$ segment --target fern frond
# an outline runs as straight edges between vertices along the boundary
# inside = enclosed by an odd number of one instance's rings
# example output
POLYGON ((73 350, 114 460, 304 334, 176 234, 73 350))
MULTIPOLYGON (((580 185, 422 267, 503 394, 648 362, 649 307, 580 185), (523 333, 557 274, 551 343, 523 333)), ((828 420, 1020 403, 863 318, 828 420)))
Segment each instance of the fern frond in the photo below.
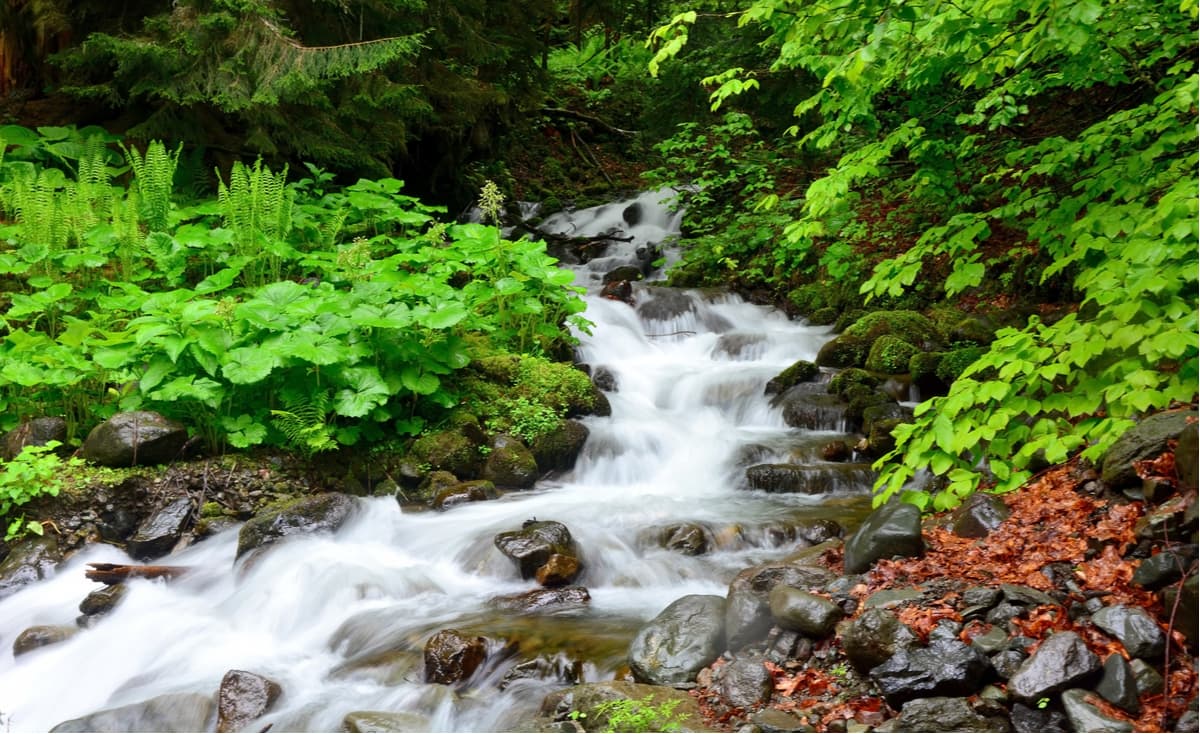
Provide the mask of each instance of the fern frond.
POLYGON ((331 432, 330 415, 331 395, 327 392, 318 392, 303 398, 287 401, 285 410, 271 410, 272 420, 277 429, 282 433, 290 447, 308 457, 318 453, 336 449, 338 445, 331 432))

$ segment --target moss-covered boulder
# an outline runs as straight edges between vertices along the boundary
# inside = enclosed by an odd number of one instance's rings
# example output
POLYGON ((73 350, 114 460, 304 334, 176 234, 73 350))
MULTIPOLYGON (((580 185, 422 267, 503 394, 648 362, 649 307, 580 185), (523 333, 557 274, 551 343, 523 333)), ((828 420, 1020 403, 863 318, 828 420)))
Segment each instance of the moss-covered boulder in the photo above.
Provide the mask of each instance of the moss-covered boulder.
POLYGON ((908 365, 908 372, 914 383, 920 384, 931 378, 935 378, 938 365, 946 353, 942 352, 916 352, 910 358, 908 365))
POLYGON ((517 438, 506 434, 499 434, 493 440, 483 470, 483 478, 492 482, 499 486, 523 489, 533 486, 539 474, 537 463, 531 451, 517 438))
POLYGON ((764 394, 769 395, 781 393, 796 384, 803 382, 809 382, 815 379, 819 374, 819 368, 812 362, 805 360, 799 360, 768 381, 764 390, 764 394))
POLYGON ((479 446, 459 430, 443 430, 424 435, 415 440, 409 450, 409 457, 426 471, 444 471, 449 472, 462 479, 475 478, 479 476, 480 458, 479 446))
POLYGON ((965 369, 985 354, 988 350, 984 347, 968 347, 946 352, 939 361, 935 371, 936 376, 947 384, 953 383, 965 369))
POLYGON ((897 336, 885 334, 876 339, 871 348, 866 359, 865 365, 868 370, 890 374, 896 374, 907 372, 911 357, 920 351, 916 346, 897 336))
POLYGON ((880 380, 876 377, 863 369, 852 368, 843 370, 835 375, 827 385, 827 392, 843 397, 847 397, 854 386, 863 386, 874 388, 880 384, 880 380))
POLYGON ((862 337, 873 342, 880 337, 887 335, 896 337, 923 349, 935 349, 939 347, 942 340, 934 322, 916 311, 904 310, 876 311, 865 315, 845 329, 844 335, 862 337))
POLYGON ((581 422, 574 420, 562 420, 555 429, 537 436, 529 442, 529 448, 533 455, 540 472, 567 471, 573 468, 589 434, 588 428, 581 422))
POLYGON ((324 493, 299 498, 263 511, 245 523, 239 533, 237 554, 238 558, 253 550, 277 542, 285 538, 321 532, 333 532, 342 526, 350 517, 356 505, 353 497, 338 493, 324 493))
POLYGON ((860 367, 864 364, 873 342, 872 338, 844 333, 823 345, 819 351, 816 360, 816 364, 821 367, 832 367, 839 368, 860 367))
POLYGON ((866 442, 865 452, 872 458, 879 458, 896 448, 896 441, 892 434, 896 427, 908 421, 903 418, 895 418, 885 418, 872 422, 870 428, 866 442))

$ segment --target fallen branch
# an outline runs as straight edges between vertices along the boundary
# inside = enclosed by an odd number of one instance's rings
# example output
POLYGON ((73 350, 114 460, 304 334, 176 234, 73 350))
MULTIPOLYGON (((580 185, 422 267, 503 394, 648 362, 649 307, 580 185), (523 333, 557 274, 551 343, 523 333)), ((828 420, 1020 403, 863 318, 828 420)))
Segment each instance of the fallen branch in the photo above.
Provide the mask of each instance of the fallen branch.
POLYGON ((187 572, 188 568, 179 566, 131 565, 104 563, 89 563, 91 570, 85 571, 85 576, 90 580, 99 582, 111 586, 125 581, 131 578, 174 578, 182 575, 187 572))
POLYGON ((638 134, 638 131, 627 130, 616 127, 598 118, 572 110, 564 108, 551 108, 547 107, 539 109, 539 113, 551 116, 564 117, 581 121, 593 124, 609 132, 625 136, 634 136, 638 134))

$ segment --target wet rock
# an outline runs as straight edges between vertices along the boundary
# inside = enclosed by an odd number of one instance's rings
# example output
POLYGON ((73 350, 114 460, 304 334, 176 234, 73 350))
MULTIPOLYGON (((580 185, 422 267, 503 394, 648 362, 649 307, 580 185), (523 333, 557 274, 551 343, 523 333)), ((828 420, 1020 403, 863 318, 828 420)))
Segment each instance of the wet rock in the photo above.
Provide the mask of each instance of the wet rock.
POLYGON ((1001 590, 991 587, 970 587, 963 592, 963 604, 969 606, 977 606, 989 608, 995 605, 1001 599, 1001 590))
POLYGON ((770 592, 769 603, 772 615, 781 627, 799 632, 814 639, 821 639, 831 634, 838 623, 844 616, 842 609, 834 602, 824 597, 786 585, 778 585, 770 592))
POLYGON ((989 624, 1009 628, 1014 618, 1019 616, 1027 610, 1026 606, 1004 601, 994 607, 986 614, 985 619, 989 624))
POLYGON ((0 564, 0 600, 15 593, 25 586, 48 577, 62 558, 57 541, 51 536, 26 538, 14 545, 0 564))
POLYGON ((1074 632, 1058 632, 1047 638, 1008 681, 1008 690, 1015 698, 1032 703, 1042 698, 1087 682, 1095 678, 1101 669, 1100 659, 1089 650, 1081 638, 1074 632))
POLYGON ((217 697, 218 703, 217 732, 232 732, 243 731, 249 723, 270 711, 282 691, 278 683, 257 674, 239 670, 230 670, 224 676, 220 684, 217 697))
POLYGON ((497 495, 494 483, 488 480, 473 480, 450 486, 438 492, 432 503, 433 508, 440 511, 444 511, 459 505, 474 502, 486 501, 495 498, 497 495))
POLYGON ((456 630, 449 629, 440 631, 431 637, 425 645, 424 652, 425 682, 451 685, 467 680, 486 659, 486 640, 482 637, 469 637, 456 630))
POLYGON ((1132 582, 1150 590, 1157 590, 1179 580, 1197 557, 1198 545, 1188 544, 1175 549, 1165 550, 1141 561, 1133 575, 1132 582))
POLYGON ((911 648, 917 644, 919 638, 891 612, 878 608, 868 609, 845 626, 841 633, 843 649, 847 657, 855 668, 864 673, 877 666, 881 665, 901 650, 911 648))
POLYGON ((791 427, 813 430, 846 430, 850 428, 850 405, 839 396, 826 393, 824 386, 818 383, 801 383, 793 386, 771 400, 771 405, 781 409, 784 420, 791 427))
POLYGON ((707 595, 688 595, 674 601, 638 632, 629 648, 629 662, 634 678, 640 682, 666 686, 693 682, 697 673, 716 659, 724 648, 724 627, 725 601, 723 597, 707 595))
POLYGON ((960 641, 938 640, 923 648, 902 648, 884 663, 870 670, 870 675, 890 705, 895 706, 917 698, 965 696, 976 692, 985 682, 985 676, 989 669, 989 661, 977 651, 960 641))
POLYGON ((675 702, 670 720, 657 719, 646 723, 646 731, 666 731, 673 722, 683 731, 706 731, 707 727, 696 700, 683 691, 667 687, 620 681, 608 681, 578 685, 549 694, 542 702, 541 713, 557 720, 566 720, 570 712, 577 711, 585 715, 580 718, 580 722, 587 730, 597 732, 611 730, 609 714, 597 708, 602 704, 616 700, 627 700, 641 702, 649 697, 649 707, 660 711, 666 703, 675 702))
POLYGON ((990 656, 1002 651, 1006 648, 1009 638, 1008 634, 1002 629, 998 627, 994 627, 973 638, 970 643, 974 648, 983 654, 990 656))
POLYGON ((130 555, 139 561, 148 561, 168 554, 180 540, 191 519, 193 509, 191 500, 187 497, 180 497, 153 511, 139 527, 134 535, 127 541, 126 548, 130 555))
POLYGON ((320 532, 333 532, 342 526, 350 517, 355 507, 355 500, 348 495, 337 493, 325 493, 299 498, 280 507, 266 510, 245 523, 239 533, 237 557, 241 557, 250 551, 279 541, 286 538, 320 532))
POLYGON ((1009 732, 1009 724, 1003 717, 985 717, 976 712, 965 698, 933 697, 908 701, 903 706, 896 725, 898 731, 911 732, 1009 732))
POLYGON ((1135 659, 1129 661, 1129 665, 1135 679, 1138 695, 1161 693, 1164 689, 1164 679, 1152 665, 1143 660, 1135 659))
POLYGON ((163 695, 142 702, 105 710, 61 723, 52 728, 50 732, 195 732, 208 731, 214 706, 212 697, 193 693, 163 695))
POLYGON ((543 656, 524 661, 515 665, 505 673, 498 686, 502 691, 517 680, 550 680, 565 685, 574 685, 580 682, 584 676, 583 662, 579 660, 572 660, 559 653, 553 659, 543 656))
POLYGON ((639 267, 632 265, 625 265, 613 269, 604 274, 602 281, 603 285, 621 281, 637 281, 643 279, 643 273, 639 267))
POLYGON ((424 435, 414 441, 409 451, 409 459, 415 463, 424 465, 433 471, 446 471, 459 478, 466 479, 477 478, 480 462, 479 445, 462 431, 448 430, 424 435))
POLYGON ((1142 607, 1119 605, 1114 605, 1103 608, 1092 616, 1093 623, 1119 640, 1131 656, 1139 658, 1154 659, 1161 657, 1165 648, 1166 638, 1160 627, 1142 607))
POLYGON ((750 466, 745 473, 749 488, 774 493, 826 494, 841 491, 862 491, 874 476, 867 464, 809 465, 776 463, 750 466))
POLYGON ((119 604, 127 592, 129 588, 123 583, 105 587, 89 593, 79 605, 79 610, 85 615, 91 616, 107 614, 119 604))
POLYGON ((908 367, 911 357, 922 350, 897 336, 891 335, 881 335, 872 344, 864 364, 866 368, 871 371, 888 374, 898 374, 908 372, 908 367))
POLYGON ((518 439, 512 436, 501 434, 493 439, 490 452, 483 468, 483 478, 492 481, 498 486, 525 489, 533 486, 538 476, 538 466, 531 451, 518 439))
POLYGON ((500 610, 513 613, 532 613, 549 612, 580 608, 590 602, 590 595, 586 588, 579 586, 562 586, 564 587, 536 589, 526 592, 496 597, 491 600, 491 605, 500 610))
POLYGON ((782 393, 798 383, 813 381, 820 373, 818 367, 812 362, 805 360, 800 360, 787 368, 767 382, 763 394, 770 395, 782 393))
POLYGON ((1105 661, 1102 678, 1095 691, 1106 700, 1124 710, 1136 715, 1140 710, 1138 686, 1134 673, 1128 662, 1120 654, 1112 654, 1105 661))
POLYGON ((65 444, 68 437, 68 425, 64 419, 57 417, 41 417, 22 423, 4 435, 2 444, 3 448, 3 460, 9 461, 16 457, 27 446, 43 446, 52 441, 57 441, 61 444, 65 444))
POLYGON ((592 375, 592 382, 598 389, 608 392, 618 392, 619 386, 615 374, 607 367, 602 366, 597 368, 592 375))
POLYGON ((1041 709, 1028 706, 1019 702, 1014 704, 1010 712, 1010 719, 1013 725, 1013 730, 1024 734, 1047 733, 1056 733, 1072 731, 1065 715, 1057 709, 1041 709))
POLYGON ((814 546, 842 537, 844 530, 840 524, 834 520, 825 519, 816 520, 797 526, 796 531, 799 538, 814 546))
POLYGON ((576 557, 558 554, 552 554, 543 565, 539 567, 535 573, 535 580, 544 587, 555 587, 569 584, 578 576, 580 569, 580 562, 576 557))
POLYGON ((773 708, 766 708, 754 714, 750 719, 751 723, 762 731, 771 734, 782 732, 793 732, 816 731, 799 717, 793 714, 773 708))
POLYGON ((824 445, 821 449, 821 456, 824 461, 841 462, 849 461, 852 456, 852 448, 844 441, 836 440, 824 445))
POLYGON ((681 523, 676 525, 669 526, 663 530, 660 536, 661 545, 667 549, 688 556, 702 555, 708 552, 712 544, 711 534, 705 527, 694 523, 681 523))
POLYGON ((600 293, 600 297, 610 300, 620 301, 631 306, 635 305, 632 286, 630 282, 626 280, 619 280, 607 283, 603 286, 600 293))
POLYGON ((1081 689, 1071 689, 1063 692, 1061 699, 1064 712, 1074 731, 1081 732, 1131 732, 1135 729, 1132 724, 1106 715, 1096 706, 1089 702, 1088 697, 1095 695, 1081 689))
POLYGON ((583 423, 575 420, 563 420, 554 430, 540 435, 530 442, 529 448, 540 472, 559 471, 568 471, 573 468, 588 438, 589 430, 583 423))
POLYGON ((428 717, 416 713, 375 711, 355 711, 347 714, 343 720, 342 727, 345 732, 364 734, 373 734, 385 732, 393 732, 410 733, 431 731, 431 723, 428 717))
POLYGON ((1200 474, 1200 424, 1190 423, 1179 433, 1175 457, 1175 464, 1180 487, 1184 491, 1198 489, 1198 474, 1200 474))
POLYGON ((765 335, 760 333, 733 331, 720 335, 712 351, 713 357, 742 361, 754 360, 759 358, 767 342, 765 335))
POLYGON ((874 593, 866 599, 864 605, 868 608, 880 608, 885 609, 897 607, 909 602, 918 601, 924 597, 921 588, 897 588, 895 589, 884 589, 874 593))
POLYGON ((1178 437, 1187 426, 1189 418, 1196 419, 1196 411, 1174 411, 1149 416, 1125 432, 1113 445, 1102 459, 1101 480, 1112 488, 1140 485, 1141 481, 1132 465, 1134 461, 1156 457, 1167 449, 1167 441, 1178 437))
POLYGON ((816 358, 816 365, 823 367, 848 368, 862 366, 865 362, 874 340, 867 337, 843 333, 822 346, 816 358))
POLYGON ((722 667, 714 676, 712 690, 720 696, 730 705, 734 707, 748 709, 770 699, 773 688, 773 678, 765 666, 763 658, 755 656, 738 656, 722 667))
POLYGON ((758 641, 764 638, 774 623, 769 604, 769 594, 777 585, 784 584, 792 587, 813 590, 822 588, 833 579, 833 574, 823 567, 786 563, 772 563, 749 568, 740 572, 730 583, 725 614, 725 629, 729 648, 736 651, 744 646, 758 641))
POLYGON ((101 466, 117 467, 163 464, 176 460, 188 438, 186 426, 152 411, 135 411, 117 414, 92 429, 82 446, 82 457, 101 466))
POLYGON ((1010 510, 999 496, 978 492, 973 494, 958 508, 953 513, 951 517, 953 532, 960 537, 983 538, 1001 525, 1010 514, 1010 510))
POLYGON ((27 628, 20 633, 13 642, 12 651, 15 658, 39 648, 58 643, 71 638, 81 630, 75 626, 49 625, 40 625, 27 628))
POLYGON ((504 555, 517 562, 522 578, 528 579, 535 577, 539 569, 548 562, 553 554, 578 559, 578 553, 575 542, 566 526, 556 521, 532 521, 525 524, 521 530, 504 532, 495 536, 494 544, 504 555))
POLYGON ((913 505, 894 500, 872 512, 857 532, 848 539, 845 546, 844 565, 847 573, 861 573, 867 571, 876 560, 898 556, 920 556, 925 548, 921 535, 920 510, 913 505))
POLYGON ((689 294, 684 291, 668 288, 647 288, 646 293, 647 299, 638 305, 637 310, 639 317, 647 321, 673 321, 685 315, 696 313, 696 302, 689 294))
POLYGON ((1057 604, 1056 600, 1044 592, 1028 586, 1013 584, 1001 584, 1000 589, 1005 600, 1023 607, 1031 607, 1045 605, 1053 605, 1057 604))

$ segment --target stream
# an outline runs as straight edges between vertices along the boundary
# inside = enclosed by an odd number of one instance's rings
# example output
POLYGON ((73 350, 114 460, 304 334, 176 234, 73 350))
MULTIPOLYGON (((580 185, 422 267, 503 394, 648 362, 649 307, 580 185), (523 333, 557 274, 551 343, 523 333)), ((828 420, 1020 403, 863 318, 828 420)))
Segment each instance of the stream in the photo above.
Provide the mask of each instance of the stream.
POLYGON ((673 290, 634 284, 635 307, 599 297, 601 275, 617 265, 646 261, 647 249, 677 230, 678 220, 653 193, 637 199, 548 218, 547 230, 592 236, 615 230, 628 239, 576 268, 577 282, 588 287, 586 317, 595 324, 591 334, 580 334, 579 360, 613 375, 612 416, 583 419, 591 434, 573 471, 492 501, 463 504, 443 513, 403 511, 393 498, 362 499, 358 513, 335 534, 293 539, 236 565, 237 530, 229 530, 160 561, 198 570, 170 583, 135 579, 117 610, 70 639, 13 659, 11 638, 31 625, 74 624, 79 602, 98 586, 84 578, 85 563, 131 561, 116 547, 93 545, 58 568, 54 575, 0 602, 0 725, 19 731, 44 731, 69 719, 171 693, 213 694, 229 669, 252 671, 280 683, 284 694, 252 730, 271 724, 274 731, 340 731, 345 714, 356 711, 406 712, 429 731, 506 731, 526 728, 545 694, 565 686, 553 671, 572 668, 586 681, 610 680, 624 664, 628 645, 638 628, 683 594, 725 594, 731 577, 747 566, 783 556, 795 548, 794 527, 823 518, 853 526, 869 507, 869 477, 837 472, 832 491, 816 495, 762 492, 748 488, 744 472, 749 465, 785 461, 826 470, 819 448, 844 433, 789 428, 762 390, 769 379, 799 359, 812 359, 831 333, 725 293, 673 290), (578 582, 590 591, 590 605, 553 614, 519 615, 497 611, 490 599, 535 588, 494 546, 493 537, 532 518, 561 521, 572 531, 585 564, 578 582), (424 684, 421 649, 430 635, 447 627, 493 639, 492 654, 466 688, 424 684), (659 540, 666 525, 699 524, 711 540, 709 552, 692 556, 666 549, 659 540), (551 662, 547 676, 501 682, 515 664, 540 656, 551 662))

